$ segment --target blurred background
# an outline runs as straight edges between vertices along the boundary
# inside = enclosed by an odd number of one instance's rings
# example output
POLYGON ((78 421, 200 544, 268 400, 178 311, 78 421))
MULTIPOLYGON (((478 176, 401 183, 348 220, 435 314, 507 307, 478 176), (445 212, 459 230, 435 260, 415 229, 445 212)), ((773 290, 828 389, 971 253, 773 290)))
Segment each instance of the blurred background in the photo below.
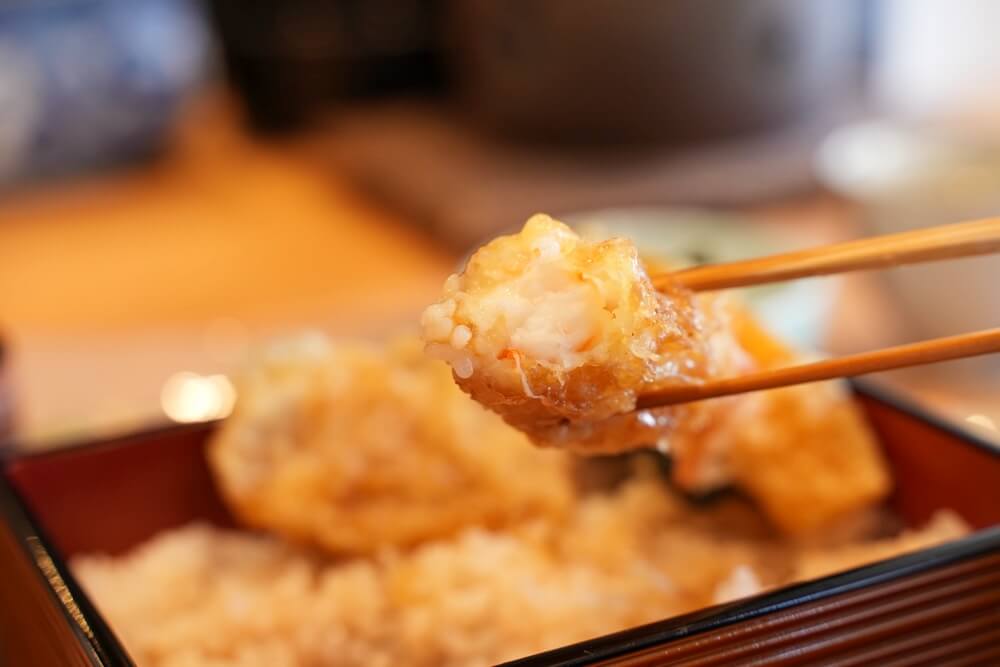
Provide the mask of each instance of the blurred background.
MULTIPOLYGON (((260 341, 307 327, 342 335, 376 335, 412 323, 471 247, 543 210, 592 232, 630 235, 646 248, 694 262, 723 260, 1000 213, 1000 3, 984 0, 589 0, 571 3, 551 0, 6 0, 0 10, 0 430, 26 447, 40 447, 159 422, 203 420, 225 415, 234 400, 227 376, 260 341)), ((798 344, 836 354, 1000 325, 999 258, 986 258, 833 279, 811 280, 751 292, 747 296, 770 325, 798 344)), ((1000 362, 983 359, 882 377, 898 389, 992 438, 1000 421, 1000 362)))

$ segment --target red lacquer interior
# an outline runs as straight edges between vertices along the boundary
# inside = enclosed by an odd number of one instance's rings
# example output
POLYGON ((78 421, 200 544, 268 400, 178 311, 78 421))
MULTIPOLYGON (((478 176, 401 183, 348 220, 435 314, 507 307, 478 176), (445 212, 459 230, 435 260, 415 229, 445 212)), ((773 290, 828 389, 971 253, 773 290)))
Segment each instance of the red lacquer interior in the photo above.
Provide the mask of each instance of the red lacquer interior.
POLYGON ((217 494, 204 455, 204 446, 212 427, 208 424, 189 427, 171 427, 127 437, 93 446, 79 446, 49 454, 12 461, 7 468, 8 477, 27 503, 36 520, 59 552, 65 557, 87 552, 119 553, 167 528, 179 526, 194 520, 204 520, 225 526, 234 522, 217 494))
POLYGON ((975 528, 980 529, 1000 523, 1000 450, 967 441, 951 432, 871 397, 861 396, 860 401, 877 433, 894 474, 895 487, 892 503, 897 513, 912 525, 922 525, 936 510, 947 507, 956 511, 975 528))
MULTIPOLYGON (((217 494, 204 458, 204 446, 212 425, 174 427, 128 437, 94 446, 86 446, 9 462, 6 472, 51 540, 63 556, 96 551, 118 553, 164 529, 198 519, 229 526, 233 522, 217 494)), ((908 524, 922 524, 934 510, 947 507, 956 511, 978 529, 1000 522, 1000 454, 969 442, 955 434, 873 398, 861 396, 861 402, 880 437, 895 473, 896 489, 891 503, 908 524)))

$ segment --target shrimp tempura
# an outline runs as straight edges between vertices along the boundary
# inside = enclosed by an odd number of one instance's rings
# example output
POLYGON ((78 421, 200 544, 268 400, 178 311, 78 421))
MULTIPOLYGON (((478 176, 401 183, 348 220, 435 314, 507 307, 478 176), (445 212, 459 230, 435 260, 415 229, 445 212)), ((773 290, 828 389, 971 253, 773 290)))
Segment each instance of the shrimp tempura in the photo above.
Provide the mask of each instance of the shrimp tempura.
MULTIPOLYGON (((472 256, 463 274, 448 279, 443 300, 424 311, 423 326, 429 354, 449 361, 458 384, 476 399, 531 436, 539 444, 568 446, 590 452, 625 450, 640 444, 631 438, 611 440, 593 437, 589 429, 612 417, 633 410, 641 390, 670 383, 698 382, 710 373, 712 365, 704 319, 691 294, 679 289, 670 294, 659 293, 650 282, 633 244, 620 238, 597 243, 584 241, 563 224, 541 214, 530 219, 520 234, 495 239, 472 256)), ((645 444, 648 433, 634 434, 645 444)))

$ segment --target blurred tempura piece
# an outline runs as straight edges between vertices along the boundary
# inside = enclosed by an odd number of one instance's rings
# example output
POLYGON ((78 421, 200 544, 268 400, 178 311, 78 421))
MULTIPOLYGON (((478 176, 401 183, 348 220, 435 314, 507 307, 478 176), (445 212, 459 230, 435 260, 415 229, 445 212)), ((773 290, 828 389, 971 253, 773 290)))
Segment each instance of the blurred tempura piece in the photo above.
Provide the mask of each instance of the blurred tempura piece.
POLYGON ((236 408, 210 446, 209 457, 220 487, 233 510, 248 524, 277 532, 293 540, 314 543, 334 552, 366 553, 388 546, 404 546, 454 533, 468 526, 500 527, 530 517, 563 514, 572 495, 565 454, 533 448, 525 437, 463 394, 454 384, 445 365, 426 358, 417 338, 401 338, 386 346, 360 342, 332 342, 320 336, 308 336, 270 347, 239 380, 236 408))
MULTIPOLYGON (((671 439, 675 478, 684 488, 699 489, 729 482, 741 488, 756 501, 775 524, 787 534, 813 538, 857 518, 857 514, 881 500, 888 493, 892 480, 875 438, 843 382, 821 382, 699 402, 673 408, 680 413, 676 432, 671 439)), ((796 363, 801 357, 763 330, 746 310, 735 306, 728 325, 732 337, 758 369, 767 369, 796 363)))
POLYGON ((443 299, 426 310, 422 321, 429 354, 449 361, 459 386, 530 436, 538 445, 563 447, 582 453, 607 453, 653 446, 673 456, 675 480, 686 489, 701 491, 736 483, 755 499, 776 525, 789 534, 807 536, 872 505, 887 493, 890 479, 873 437, 841 383, 823 383, 634 412, 637 396, 672 383, 696 382, 794 363, 797 355, 758 326, 743 306, 727 295, 693 294, 677 286, 658 293, 653 287, 635 246, 626 240, 586 241, 562 224, 542 215, 533 217, 519 234, 498 238, 474 253, 463 273, 448 278, 443 299))

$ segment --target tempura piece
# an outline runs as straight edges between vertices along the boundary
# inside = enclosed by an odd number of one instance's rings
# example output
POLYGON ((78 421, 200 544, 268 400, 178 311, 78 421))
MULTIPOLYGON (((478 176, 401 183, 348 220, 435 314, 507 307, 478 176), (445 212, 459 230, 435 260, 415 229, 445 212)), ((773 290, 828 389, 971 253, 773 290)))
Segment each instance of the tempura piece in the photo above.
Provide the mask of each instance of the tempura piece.
POLYGON ((475 253, 463 273, 448 279, 443 300, 427 309, 422 320, 429 354, 448 360, 461 387, 542 445, 562 447, 584 453, 608 453, 652 446, 669 453, 675 463, 673 475, 682 487, 700 491, 736 483, 749 493, 780 528, 794 535, 808 535, 879 501, 889 489, 889 475, 868 427, 840 383, 823 383, 634 412, 637 396, 674 383, 692 383, 795 363, 798 356, 759 327, 741 304, 724 295, 694 295, 677 286, 662 294, 654 289, 634 245, 625 240, 587 241, 547 216, 534 216, 519 234, 498 238, 475 253))
POLYGON ((623 432, 615 438, 589 438, 588 428, 634 408, 640 390, 669 383, 697 382, 711 371, 703 320, 692 295, 680 290, 668 295, 657 292, 649 281, 634 245, 620 238, 596 243, 583 241, 566 226, 541 214, 529 220, 520 234, 498 238, 475 253, 463 273, 448 279, 443 300, 425 310, 422 322, 429 353, 450 362, 459 386, 541 444, 567 446, 591 452, 633 449, 639 442, 623 440, 623 432))
POLYGON ((334 344, 321 337, 308 337, 273 347, 253 366, 238 385, 237 407, 212 443, 208 454, 219 485, 233 510, 248 524, 272 530, 291 539, 318 544, 333 552, 367 553, 386 546, 403 546, 454 533, 467 526, 500 527, 521 519, 563 513, 571 502, 572 486, 565 454, 533 448, 525 437, 463 394, 453 382, 445 365, 425 357, 417 338, 400 339, 387 347, 359 342, 334 344))

